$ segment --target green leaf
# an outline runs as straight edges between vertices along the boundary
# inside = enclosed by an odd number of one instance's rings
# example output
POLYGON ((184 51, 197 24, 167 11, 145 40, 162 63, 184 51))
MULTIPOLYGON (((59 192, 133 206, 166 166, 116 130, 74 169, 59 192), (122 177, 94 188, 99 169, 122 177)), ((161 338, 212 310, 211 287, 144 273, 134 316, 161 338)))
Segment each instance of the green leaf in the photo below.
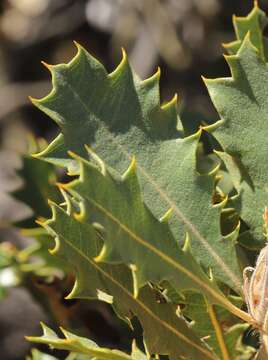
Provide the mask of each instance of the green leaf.
POLYGON ((67 156, 67 150, 86 157, 85 144, 93 146, 96 153, 109 165, 121 173, 127 168, 131 158, 135 156, 137 160, 137 173, 146 203, 157 218, 161 217, 172 207, 173 215, 170 221, 170 226, 177 241, 183 243, 187 232, 190 236, 193 254, 207 269, 212 268, 215 276, 240 292, 241 286, 241 278, 235 250, 235 236, 237 232, 227 239, 222 236, 220 229, 220 218, 221 206, 214 206, 211 199, 214 187, 214 172, 200 176, 196 169, 196 151, 201 131, 185 139, 181 139, 181 133, 177 129, 178 117, 175 98, 165 105, 160 107, 159 88, 159 71, 149 79, 141 81, 131 68, 125 54, 119 66, 111 74, 107 74, 103 66, 78 44, 78 53, 70 63, 53 66, 47 65, 52 74, 53 90, 48 96, 40 100, 33 100, 34 104, 57 122, 63 132, 38 156, 57 165, 72 167, 75 162, 67 156))
POLYGON ((233 16, 233 23, 237 39, 234 41, 223 45, 226 50, 232 55, 236 54, 241 46, 243 41, 248 33, 251 43, 260 51, 260 55, 263 59, 267 59, 268 53, 268 41, 267 37, 263 36, 263 32, 264 28, 268 25, 268 20, 266 14, 258 6, 257 2, 255 2, 254 7, 250 13, 245 17, 241 17, 233 16))
POLYGON ((48 251, 54 244, 54 240, 43 228, 37 228, 35 229, 27 229, 23 231, 23 234, 29 237, 32 237, 33 242, 28 246, 23 249, 19 249, 11 243, 7 242, 0 243, 0 299, 4 296, 8 289, 20 285, 28 284, 30 276, 42 277, 48 279, 54 278, 56 276, 62 278, 65 272, 71 272, 67 262, 59 256, 57 258, 49 253, 48 251))
POLYGON ((31 351, 32 355, 31 357, 27 357, 26 360, 59 360, 55 357, 41 352, 37 349, 32 349, 31 351))
POLYGON ((96 343, 89 339, 77 336, 76 335, 61 328, 64 338, 59 338, 56 333, 49 328, 43 324, 41 324, 43 329, 43 335, 39 337, 27 337, 27 340, 33 342, 46 344, 53 348, 65 350, 70 351, 75 353, 88 355, 88 359, 105 360, 130 360, 134 358, 118 350, 113 350, 106 348, 100 348, 96 343))
POLYGON ((47 203, 47 199, 51 199, 55 201, 59 201, 59 193, 55 185, 56 181, 56 176, 54 166, 29 156, 25 155, 22 159, 23 164, 21 169, 17 173, 23 181, 24 185, 14 192, 13 193, 13 197, 27 205, 34 210, 34 216, 23 221, 17 222, 16 226, 30 228, 35 227, 35 223, 36 217, 49 217, 49 207, 47 203))
MULTIPOLYGON (((59 359, 53 356, 43 353, 36 349, 32 349, 32 355, 31 357, 27 357, 26 360, 59 360, 59 359)), ((131 357, 131 359, 136 360, 146 360, 147 358, 145 354, 136 347, 135 342, 133 342, 131 357)), ((71 352, 65 359, 66 360, 88 360, 91 358, 88 354, 84 354, 71 352)), ((94 357, 92 357, 92 359, 97 359, 94 357)))
POLYGON ((20 284, 23 276, 16 258, 18 253, 18 249, 13 245, 7 242, 2 242, 4 243, 0 243, 0 299, 6 295, 7 291, 10 287, 14 287, 20 284))
MULTIPOLYGON (((224 348, 230 359, 236 360, 241 353, 244 353, 246 349, 241 344, 241 339, 245 331, 249 328, 249 324, 237 323, 237 320, 234 316, 224 309, 217 306, 211 306, 205 303, 203 297, 199 294, 191 293, 187 293, 183 302, 185 306, 182 311, 185 316, 193 321, 191 328, 195 331, 198 336, 208 343, 209 347, 213 349, 216 354, 220 357, 224 348)), ((247 348, 248 355, 248 359, 250 359, 255 349, 251 349, 251 353, 247 348)), ((238 299, 234 299, 241 305, 242 301, 238 299)))
POLYGON ((232 77, 212 80, 205 79, 210 96, 221 118, 216 124, 211 126, 211 130, 224 149, 225 153, 218 153, 225 162, 226 167, 230 172, 239 195, 234 199, 234 204, 238 212, 251 230, 242 235, 249 246, 263 245, 264 241, 262 215, 265 207, 268 203, 267 183, 268 169, 266 165, 268 148, 267 115, 268 103, 267 99, 268 79, 267 64, 261 59, 259 53, 252 45, 248 36, 247 36, 237 54, 225 57, 232 72, 232 77))
POLYGON ((40 228, 36 228, 26 229, 21 230, 22 235, 32 238, 33 242, 28 246, 18 252, 16 256, 18 261, 21 265, 21 269, 26 273, 30 272, 35 275, 41 277, 53 277, 57 275, 62 278, 62 273, 69 273, 71 269, 67 262, 59 256, 55 257, 49 251, 54 245, 54 238, 46 232, 47 231, 39 227, 40 228))
MULTIPOLYGON (((71 262, 77 274, 76 283, 73 290, 67 298, 98 298, 112 303, 118 314, 123 318, 131 319, 135 314, 139 319, 143 327, 145 340, 149 353, 168 354, 171 359, 176 359, 181 356, 190 356, 191 358, 206 359, 216 359, 195 334, 191 330, 183 318, 176 316, 174 306, 168 303, 160 304, 156 301, 156 294, 148 285, 142 288, 137 296, 133 296, 135 284, 133 282, 132 272, 125 265, 110 265, 102 263, 96 263, 93 258, 98 254, 101 247, 100 241, 98 240, 95 229, 88 223, 78 221, 69 215, 62 209, 55 204, 52 205, 53 213, 53 218, 43 225, 56 236, 56 248, 53 252, 71 262)), ((190 261, 190 255, 186 258, 190 261)))
MULTIPOLYGON (((94 342, 86 338, 80 337, 76 335, 61 328, 64 338, 59 338, 55 332, 42 323, 41 324, 43 331, 43 335, 40 337, 27 337, 28 340, 33 342, 47 344, 53 349, 61 349, 69 351, 76 351, 70 353, 66 358, 66 360, 81 360, 98 359, 102 360, 106 359, 113 360, 120 360, 118 359, 127 360, 131 359, 134 360, 145 360, 149 358, 136 346, 136 342, 133 340, 132 347, 131 356, 117 350, 113 350, 106 348, 101 348, 94 342)), ((32 349, 32 356, 31 360, 57 360, 55 357, 42 353, 36 349, 32 349)))
MULTIPOLYGON (((32 352, 32 356, 30 357, 26 357, 26 360, 60 360, 60 359, 48 354, 41 352, 40 351, 36 349, 32 349, 31 354, 32 352)), ((71 352, 65 359, 66 360, 89 360, 89 356, 87 355, 75 353, 71 352)), ((144 359, 146 358, 142 359, 140 360, 146 360, 144 359)), ((137 360, 139 360, 138 358, 137 360)))

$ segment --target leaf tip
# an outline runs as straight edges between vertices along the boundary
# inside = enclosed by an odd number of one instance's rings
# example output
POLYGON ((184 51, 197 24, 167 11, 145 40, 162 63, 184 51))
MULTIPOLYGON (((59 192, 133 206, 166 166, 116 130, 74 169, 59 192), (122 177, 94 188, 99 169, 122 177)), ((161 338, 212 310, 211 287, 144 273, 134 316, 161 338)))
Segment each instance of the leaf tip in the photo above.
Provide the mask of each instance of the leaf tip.
POLYGON ((122 46, 121 48, 122 58, 120 62, 117 66, 108 76, 111 78, 115 76, 117 76, 121 74, 121 72, 127 69, 129 69, 128 57, 126 52, 124 48, 122 46))
POLYGON ((78 155, 72 151, 70 150, 68 150, 67 153, 70 157, 74 158, 78 158, 78 155))
POLYGON ((227 203, 229 199, 229 197, 230 196, 226 195, 225 196, 220 203, 213 205, 214 208, 217 208, 218 207, 222 209, 223 208, 224 208, 227 203))
POLYGON ((212 177, 216 175, 220 169, 221 165, 220 161, 218 164, 216 164, 214 168, 210 170, 207 174, 208 176, 212 176, 212 177))
POLYGON ((167 223, 171 217, 173 213, 173 208, 169 208, 171 209, 168 209, 166 213, 158 220, 163 223, 167 223))
POLYGON ((86 211, 85 206, 83 202, 81 202, 80 205, 80 212, 75 212, 73 215, 76 220, 80 222, 82 222, 86 217, 86 211))
POLYGON ((137 157, 133 156, 132 157, 130 164, 128 168, 122 176, 123 180, 125 180, 130 176, 133 174, 135 174, 137 169, 137 163, 136 158, 137 157))
MULTIPOLYGON (((105 162, 103 161, 89 145, 84 145, 87 152, 96 162, 98 165, 102 174, 103 175, 105 176, 107 174, 105 162)), ((85 162, 84 158, 83 161, 85 162)))
POLYGON ((53 69, 55 66, 51 64, 46 63, 48 62, 42 61, 41 60, 41 64, 47 69, 51 72, 53 71, 53 69))
POLYGON ((201 78, 205 85, 210 81, 212 80, 208 78, 202 75, 201 74, 201 78))
POLYGON ((54 255, 59 252, 60 246, 60 240, 58 236, 55 236, 54 238, 55 244, 53 248, 48 250, 51 255, 54 255))
POLYGON ((164 110, 164 111, 169 109, 170 108, 175 106, 176 108, 178 101, 178 95, 179 94, 175 93, 171 100, 161 106, 161 109, 164 110))
POLYGON ((47 327, 43 321, 40 321, 40 325, 43 331, 44 330, 47 328, 47 327))
POLYGON ((182 251, 186 253, 190 253, 191 251, 190 237, 188 233, 186 233, 185 239, 182 249, 182 251))
POLYGON ((125 62, 127 61, 127 55, 126 51, 124 47, 121 47, 122 60, 120 61, 125 62))
POLYGON ((90 145, 86 144, 84 146, 88 154, 91 154, 93 151, 92 147, 90 145))
POLYGON ((157 68, 156 74, 155 72, 155 78, 156 76, 159 80, 161 76, 161 69, 159 65, 157 68))
POLYGON ((29 101, 35 106, 39 105, 37 104, 40 103, 41 100, 33 97, 32 96, 28 96, 29 101))
POLYGON ((226 61, 227 62, 228 62, 232 59, 233 55, 223 54, 223 56, 226 61))
POLYGON ((75 298, 75 297, 78 292, 79 286, 78 279, 76 278, 72 289, 70 293, 66 296, 65 297, 64 299, 69 300, 70 300, 74 298, 75 298))
POLYGON ((133 295, 134 299, 137 299, 139 295, 139 288, 140 288, 139 284, 138 273, 138 269, 136 265, 134 264, 130 264, 129 266, 132 272, 133 282, 133 295))
POLYGON ((52 200, 48 198, 47 201, 47 202, 49 206, 53 206, 57 204, 52 200))
POLYGON ((78 51, 81 49, 82 49, 82 45, 75 40, 73 40, 73 42, 78 51))
POLYGON ((209 268, 208 275, 209 278, 211 282, 214 282, 215 281, 213 273, 211 268, 209 268))
POLYGON ((36 219, 35 222, 36 224, 43 227, 44 226, 44 222, 39 219, 36 219))
POLYGON ((251 40, 250 31, 248 31, 245 36, 243 40, 242 44, 239 50, 238 49, 238 53, 239 53, 243 50, 245 46, 250 46, 256 50, 257 50, 255 46, 252 44, 251 40))
POLYGON ((66 190, 68 188, 68 184, 64 183, 57 182, 56 181, 55 186, 59 188, 59 190, 66 190))
POLYGON ((98 254, 95 258, 94 256, 94 260, 97 264, 98 263, 102 262, 105 257, 107 253, 107 248, 106 244, 104 244, 99 254, 99 256, 98 254))
POLYGON ((161 76, 161 71, 160 67, 158 67, 156 72, 151 75, 150 77, 146 78, 145 79, 141 81, 142 85, 146 87, 147 86, 151 87, 152 85, 157 87, 158 89, 159 85, 159 81, 161 76))
POLYGON ((128 167, 132 170, 131 171, 135 172, 137 168, 137 163, 136 158, 134 155, 131 160, 130 166, 128 167))
POLYGON ((77 50, 77 54, 74 57, 69 63, 68 65, 72 64, 79 56, 83 54, 88 55, 88 53, 86 49, 79 43, 77 41, 73 40, 73 42, 77 50))

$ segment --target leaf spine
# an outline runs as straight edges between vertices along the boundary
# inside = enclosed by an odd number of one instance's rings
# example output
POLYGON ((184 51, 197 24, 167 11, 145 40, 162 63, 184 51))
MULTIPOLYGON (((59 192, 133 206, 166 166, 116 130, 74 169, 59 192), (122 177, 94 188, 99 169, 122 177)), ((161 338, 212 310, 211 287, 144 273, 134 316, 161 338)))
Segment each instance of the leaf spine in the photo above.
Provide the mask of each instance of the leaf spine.
POLYGON ((47 69, 51 72, 52 72, 54 67, 56 66, 54 65, 46 63, 48 62, 42 61, 41 60, 41 64, 47 69))
POLYGON ((146 79, 145 79, 141 81, 142 85, 144 85, 156 82, 159 83, 161 75, 161 69, 158 65, 157 71, 151 76, 146 79))
POLYGON ((82 222, 86 217, 86 210, 85 205, 83 201, 82 201, 79 203, 80 211, 79 213, 75 212, 73 215, 76 220, 80 222, 82 222))
POLYGON ((173 108, 176 109, 177 107, 178 100, 178 96, 176 92, 173 97, 172 96, 171 100, 166 103, 162 105, 161 104, 161 109, 165 111, 167 111, 173 108))
POLYGON ((133 156, 131 160, 130 164, 128 168, 122 176, 123 181, 124 180, 127 180, 131 175, 136 174, 137 166, 137 162, 135 156, 133 156))
POLYGON ((118 75, 118 72, 120 75, 120 72, 124 70, 126 66, 129 67, 128 58, 127 54, 124 48, 123 47, 121 48, 122 56, 120 63, 117 66, 112 72, 108 74, 108 77, 111 78, 118 75))
MULTIPOLYGON (((90 146, 86 145, 84 145, 87 152, 97 163, 99 166, 102 174, 105 176, 107 172, 106 166, 104 162, 94 151, 90 146)), ((90 165, 92 165, 91 163, 90 165)))
POLYGON ((164 215, 158 220, 163 223, 168 223, 168 222, 170 219, 174 211, 174 210, 175 209, 172 208, 168 209, 164 215))
POLYGON ((74 284, 72 290, 70 292, 65 298, 67 300, 75 298, 75 297, 78 292, 79 287, 78 278, 78 273, 76 273, 76 276, 74 284))
POLYGON ((105 242, 99 254, 98 256, 97 254, 96 258, 95 256, 93 260, 97 263, 102 262, 103 260, 106 256, 108 252, 107 249, 107 245, 105 242))
POLYGON ((189 232, 186 232, 185 239, 182 249, 183 252, 187 253, 191 253, 190 237, 188 233, 189 232))

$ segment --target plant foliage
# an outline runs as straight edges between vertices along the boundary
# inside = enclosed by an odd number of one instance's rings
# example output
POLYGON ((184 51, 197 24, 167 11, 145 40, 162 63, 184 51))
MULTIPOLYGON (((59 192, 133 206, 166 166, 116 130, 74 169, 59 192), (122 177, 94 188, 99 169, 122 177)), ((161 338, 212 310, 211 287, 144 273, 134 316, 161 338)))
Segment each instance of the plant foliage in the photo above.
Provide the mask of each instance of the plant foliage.
MULTIPOLYGON (((140 359, 165 355, 172 359, 198 359, 249 360, 256 353, 259 359, 264 358, 252 336, 248 334, 249 342, 244 340, 250 324, 262 331, 259 324, 244 309, 242 271, 254 256, 253 250, 259 250, 265 243, 262 214, 268 202, 266 157, 268 150, 267 116, 268 110, 268 73, 267 69, 268 41, 263 32, 268 20, 256 3, 251 13, 245 18, 234 17, 235 41, 224 45, 229 54, 225 58, 230 69, 230 76, 216 79, 203 79, 211 99, 219 115, 219 120, 201 127, 192 133, 188 131, 196 126, 180 120, 176 96, 169 102, 161 104, 159 92, 160 69, 149 79, 141 80, 133 70, 124 51, 121 62, 113 72, 108 73, 101 63, 77 43, 77 55, 67 64, 45 65, 51 71, 53 88, 44 99, 32 99, 33 103, 55 121, 60 129, 60 134, 43 150, 34 155, 35 159, 26 158, 21 176, 26 180, 26 187, 13 195, 33 207, 37 216, 48 216, 44 199, 50 197, 51 219, 39 219, 38 223, 46 230, 27 229, 28 233, 38 234, 33 252, 43 260, 46 271, 30 269, 38 276, 55 276, 55 268, 65 273, 74 272, 76 281, 67 299, 97 299, 111 304, 117 316, 132 326, 137 317, 143 330, 143 352, 134 345, 131 355, 99 346, 94 342, 62 330, 64 338, 60 338, 44 324, 42 337, 28 337, 31 341, 47 344, 56 349, 69 350, 68 359, 140 359), (55 166, 67 169, 68 181, 58 184, 62 197, 51 183, 55 177, 55 166), (30 199, 31 188, 40 195, 37 204, 30 199), (55 240, 52 256, 46 251, 52 236, 55 240)), ((31 359, 42 359, 46 356, 34 348, 31 359)), ((2 265, 12 260, 3 256, 2 265)), ((30 218, 26 226, 34 226, 30 218)))

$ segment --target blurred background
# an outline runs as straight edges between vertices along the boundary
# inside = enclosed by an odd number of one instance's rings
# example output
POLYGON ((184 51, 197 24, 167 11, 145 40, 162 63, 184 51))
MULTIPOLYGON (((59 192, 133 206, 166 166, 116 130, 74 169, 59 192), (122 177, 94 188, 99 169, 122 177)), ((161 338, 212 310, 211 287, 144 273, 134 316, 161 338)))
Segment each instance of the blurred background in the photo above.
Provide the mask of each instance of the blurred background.
MULTIPOLYGON (((73 40, 78 41, 104 64, 110 72, 120 62, 122 46, 126 49, 131 63, 139 77, 145 78, 153 74, 159 64, 161 68, 161 96, 163 101, 170 99, 176 91, 179 95, 179 106, 185 117, 197 115, 205 119, 215 119, 216 115, 200 76, 213 77, 224 76, 229 73, 223 57, 221 43, 233 41, 232 14, 244 16, 252 9, 253 1, 249 0, 48 0, 1 0, 0 5, 0 230, 1 242, 12 239, 18 244, 25 241, 10 226, 10 222, 22 220, 29 209, 17 204, 8 194, 18 187, 21 181, 16 175, 16 171, 21 166, 18 154, 26 152, 27 136, 29 131, 50 141, 58 132, 57 126, 30 103, 28 96, 41 97, 47 94, 51 87, 49 72, 40 64, 42 60, 52 64, 67 62, 75 55, 76 51, 73 40)), ((6 360, 24 359, 30 347, 23 339, 24 334, 39 334, 39 320, 47 320, 42 309, 24 289, 16 288, 9 291, 9 296, 0 302, 0 343, 1 359, 6 360)), ((83 316, 88 324, 89 331, 98 339, 98 330, 102 335, 100 341, 104 342, 111 338, 111 329, 115 329, 112 316, 106 307, 99 308, 99 304, 93 303, 83 316), (107 340, 96 324, 106 327, 107 340)), ((113 331, 112 342, 122 344, 128 341, 121 328, 113 331)), ((263 10, 268 11, 268 2, 263 0, 258 3, 263 10)), ((78 310, 73 310, 78 318, 83 308, 83 303, 78 310)))

